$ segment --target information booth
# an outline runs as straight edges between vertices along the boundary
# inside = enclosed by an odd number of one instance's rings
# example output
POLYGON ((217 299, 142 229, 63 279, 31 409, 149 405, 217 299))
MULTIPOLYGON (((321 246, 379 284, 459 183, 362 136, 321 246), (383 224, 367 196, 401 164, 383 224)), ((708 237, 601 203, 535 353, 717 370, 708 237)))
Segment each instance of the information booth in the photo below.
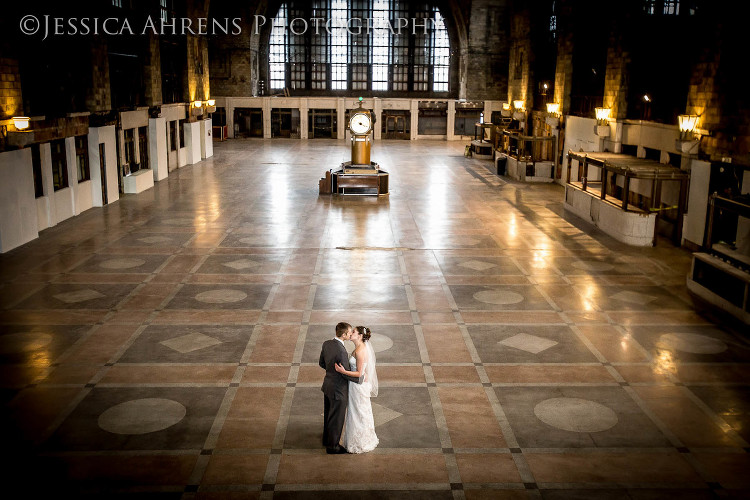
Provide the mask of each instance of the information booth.
POLYGON ((565 208, 595 225, 618 240, 634 245, 651 246, 655 244, 657 230, 668 231, 675 245, 681 245, 683 218, 686 206, 689 174, 676 167, 651 160, 622 154, 603 152, 580 152, 568 151, 565 199, 565 208))

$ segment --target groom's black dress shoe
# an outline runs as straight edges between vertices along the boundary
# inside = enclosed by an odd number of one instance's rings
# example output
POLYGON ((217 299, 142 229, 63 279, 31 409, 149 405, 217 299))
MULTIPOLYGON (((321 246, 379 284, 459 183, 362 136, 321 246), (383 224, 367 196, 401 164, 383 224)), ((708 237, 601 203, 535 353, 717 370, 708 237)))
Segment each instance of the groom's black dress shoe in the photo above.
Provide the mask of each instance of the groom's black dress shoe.
POLYGON ((349 452, 345 449, 346 448, 339 446, 337 446, 333 448, 326 448, 326 453, 329 454, 345 454, 349 452))

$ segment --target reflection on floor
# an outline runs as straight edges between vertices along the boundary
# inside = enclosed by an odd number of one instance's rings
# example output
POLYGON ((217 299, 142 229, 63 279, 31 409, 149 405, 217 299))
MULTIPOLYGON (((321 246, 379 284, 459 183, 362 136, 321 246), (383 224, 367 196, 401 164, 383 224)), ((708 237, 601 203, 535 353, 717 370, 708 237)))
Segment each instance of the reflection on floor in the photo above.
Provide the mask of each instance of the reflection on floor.
POLYGON ((372 157, 390 172, 390 196, 318 197, 318 178, 350 154, 343 141, 247 140, 218 143, 213 158, 177 171, 148 191, 90 211, 44 232, 32 243, 0 257, 0 354, 6 457, 14 462, 5 475, 25 497, 65 492, 102 497, 138 493, 168 498, 365 498, 380 490, 382 498, 711 498, 750 495, 749 343, 729 327, 698 314, 685 290, 689 253, 664 241, 648 249, 626 247, 563 212, 561 186, 516 184, 489 172, 491 162, 464 158, 461 143, 388 141, 375 143, 372 157), (370 454, 328 456, 320 445, 322 426, 320 347, 341 320, 372 327, 382 389, 372 404, 381 445, 370 454))

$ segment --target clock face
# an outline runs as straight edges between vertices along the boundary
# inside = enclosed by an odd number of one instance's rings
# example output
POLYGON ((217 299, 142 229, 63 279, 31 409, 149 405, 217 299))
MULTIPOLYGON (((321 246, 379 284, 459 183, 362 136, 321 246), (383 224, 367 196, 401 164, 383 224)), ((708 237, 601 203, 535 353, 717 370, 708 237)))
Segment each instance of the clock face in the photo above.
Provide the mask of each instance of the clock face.
POLYGON ((352 116, 350 120, 349 127, 352 133, 357 134, 365 134, 369 132, 371 126, 371 122, 369 114, 357 113, 352 116))

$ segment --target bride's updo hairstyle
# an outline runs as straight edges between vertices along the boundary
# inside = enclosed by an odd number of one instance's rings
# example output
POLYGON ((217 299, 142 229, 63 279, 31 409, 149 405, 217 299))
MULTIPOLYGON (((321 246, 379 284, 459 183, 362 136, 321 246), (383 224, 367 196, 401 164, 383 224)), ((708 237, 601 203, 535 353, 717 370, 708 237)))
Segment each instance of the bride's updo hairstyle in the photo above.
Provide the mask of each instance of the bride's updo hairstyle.
POLYGON ((358 333, 362 335, 362 339, 363 341, 367 341, 370 339, 371 335, 371 330, 368 328, 364 326, 358 326, 355 328, 358 333))

